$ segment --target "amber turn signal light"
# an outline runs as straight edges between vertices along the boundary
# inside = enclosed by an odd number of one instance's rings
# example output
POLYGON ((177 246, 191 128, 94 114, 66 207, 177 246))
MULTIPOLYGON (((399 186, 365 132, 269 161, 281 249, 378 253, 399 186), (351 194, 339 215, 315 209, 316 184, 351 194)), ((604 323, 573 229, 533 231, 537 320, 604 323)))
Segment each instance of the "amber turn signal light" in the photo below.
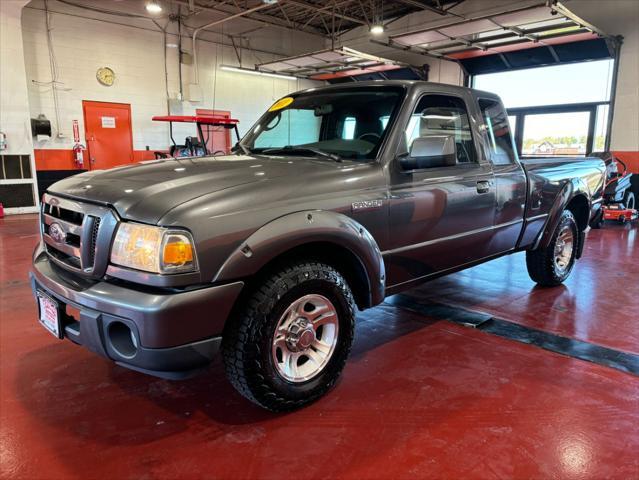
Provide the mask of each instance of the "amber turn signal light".
POLYGON ((167 243, 164 248, 163 257, 163 263, 166 265, 182 265, 193 261, 193 252, 191 244, 181 241, 177 241, 172 243, 167 243))

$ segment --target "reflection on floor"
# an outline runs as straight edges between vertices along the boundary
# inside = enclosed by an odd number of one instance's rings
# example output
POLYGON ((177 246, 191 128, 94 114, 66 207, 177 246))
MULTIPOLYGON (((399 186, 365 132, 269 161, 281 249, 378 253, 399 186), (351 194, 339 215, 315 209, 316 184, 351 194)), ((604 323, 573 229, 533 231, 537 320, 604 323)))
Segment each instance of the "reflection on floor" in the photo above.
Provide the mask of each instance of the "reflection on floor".
MULTIPOLYGON (((636 478, 639 470, 639 377, 393 306, 391 301, 360 315, 353 354, 340 383, 328 396, 305 410, 285 415, 265 413, 242 400, 225 381, 218 361, 208 374, 183 382, 170 382, 124 370, 68 342, 57 341, 40 327, 26 277, 32 248, 37 239, 35 216, 0 219, 0 447, 3 477, 14 478, 288 478, 548 478, 636 478)), ((513 322, 630 353, 639 353, 639 294, 639 242, 636 228, 612 226, 590 233, 587 249, 567 285, 556 289, 536 289, 525 273, 522 255, 512 256, 426 284, 408 293, 421 302, 432 300, 488 313, 513 322)))
POLYGON ((562 335, 624 351, 639 354, 639 322, 633 320, 639 310, 639 229, 637 224, 622 226, 613 222, 607 222, 604 229, 590 231, 584 254, 565 285, 551 289, 535 287, 526 273, 524 253, 520 253, 499 259, 465 271, 424 284, 410 292, 424 300, 432 300, 482 311, 528 326, 545 330, 562 335))

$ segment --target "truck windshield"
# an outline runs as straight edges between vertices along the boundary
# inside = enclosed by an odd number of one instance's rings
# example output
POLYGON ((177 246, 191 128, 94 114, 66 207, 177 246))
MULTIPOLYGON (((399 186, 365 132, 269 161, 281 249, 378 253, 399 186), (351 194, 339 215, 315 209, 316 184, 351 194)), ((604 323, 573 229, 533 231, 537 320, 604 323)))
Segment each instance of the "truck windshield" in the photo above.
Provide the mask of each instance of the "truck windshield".
POLYGON ((275 103, 242 140, 241 144, 248 152, 277 155, 310 156, 338 159, 370 160, 375 158, 402 98, 404 89, 395 87, 373 87, 369 88, 308 92, 298 95, 284 98, 275 103))

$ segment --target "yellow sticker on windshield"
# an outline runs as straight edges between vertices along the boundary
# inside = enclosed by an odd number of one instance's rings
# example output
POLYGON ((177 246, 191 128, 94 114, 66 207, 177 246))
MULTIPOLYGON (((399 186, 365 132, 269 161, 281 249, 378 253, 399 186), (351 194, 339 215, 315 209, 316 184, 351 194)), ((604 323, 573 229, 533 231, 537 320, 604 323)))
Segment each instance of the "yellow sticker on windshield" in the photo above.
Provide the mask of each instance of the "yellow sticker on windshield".
POLYGON ((284 108, 288 106, 294 101, 294 97, 284 97, 276 102, 269 108, 269 112, 273 112, 284 108))

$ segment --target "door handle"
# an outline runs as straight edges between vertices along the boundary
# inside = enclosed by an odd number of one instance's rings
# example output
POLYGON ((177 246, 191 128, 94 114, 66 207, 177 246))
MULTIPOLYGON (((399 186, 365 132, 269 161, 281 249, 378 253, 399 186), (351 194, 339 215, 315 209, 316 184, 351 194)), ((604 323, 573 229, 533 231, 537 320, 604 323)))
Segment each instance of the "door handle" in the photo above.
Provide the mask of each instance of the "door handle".
POLYGON ((95 138, 93 134, 87 134, 87 145, 89 152, 89 161, 91 165, 94 165, 95 161, 95 157, 93 156, 92 151, 91 145, 95 140, 95 138))
POLYGON ((481 194, 490 192, 490 182, 488 181, 478 181, 476 186, 477 192, 481 194))

